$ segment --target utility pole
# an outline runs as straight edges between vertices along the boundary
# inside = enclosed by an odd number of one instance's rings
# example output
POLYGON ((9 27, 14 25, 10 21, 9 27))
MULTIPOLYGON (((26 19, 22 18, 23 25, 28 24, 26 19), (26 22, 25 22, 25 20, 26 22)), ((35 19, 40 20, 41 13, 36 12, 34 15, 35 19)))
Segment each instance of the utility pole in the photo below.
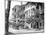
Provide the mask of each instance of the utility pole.
POLYGON ((21 4, 22 6, 22 2, 21 0, 21 4))

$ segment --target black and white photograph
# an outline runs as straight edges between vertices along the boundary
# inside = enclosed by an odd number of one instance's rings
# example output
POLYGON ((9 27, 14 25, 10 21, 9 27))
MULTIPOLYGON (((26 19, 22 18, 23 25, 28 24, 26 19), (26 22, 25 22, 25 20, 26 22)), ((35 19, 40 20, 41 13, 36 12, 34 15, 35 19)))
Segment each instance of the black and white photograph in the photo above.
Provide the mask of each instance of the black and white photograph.
POLYGON ((37 33, 44 32, 44 2, 34 2, 28 1, 24 1, 20 0, 22 1, 12 0, 7 0, 5 1, 6 3, 5 16, 5 33, 10 33, 19 34, 32 33, 37 33))

